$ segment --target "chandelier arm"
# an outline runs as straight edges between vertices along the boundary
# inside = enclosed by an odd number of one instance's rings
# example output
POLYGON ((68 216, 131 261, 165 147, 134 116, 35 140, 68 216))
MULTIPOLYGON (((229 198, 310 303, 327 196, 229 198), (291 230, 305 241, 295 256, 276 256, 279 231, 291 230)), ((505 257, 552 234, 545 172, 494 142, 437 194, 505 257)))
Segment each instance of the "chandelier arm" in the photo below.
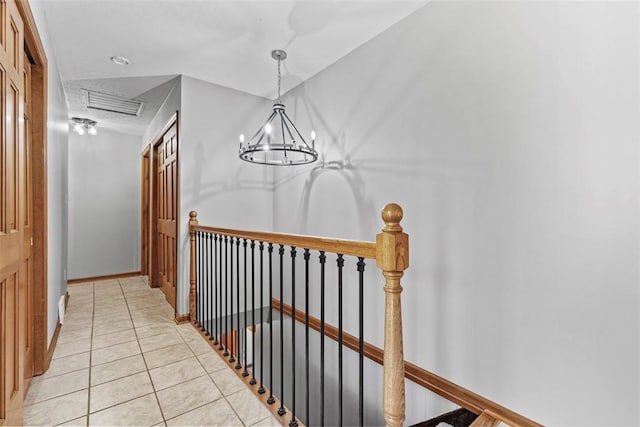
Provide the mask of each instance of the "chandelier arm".
POLYGON ((283 120, 283 129, 286 128, 287 132, 288 133, 290 138, 292 141, 292 142, 296 140, 296 139, 292 133, 288 123, 290 122, 290 120, 286 120, 289 118, 285 116, 287 118, 283 120))
POLYGON ((295 125, 284 111, 282 113, 288 122, 293 128, 299 137, 303 144, 307 147, 309 147, 309 146, 304 138, 295 125))
POLYGON ((260 145, 260 144, 264 138, 265 134, 266 133, 262 133, 260 136, 260 139, 259 137, 258 141, 254 144, 249 145, 254 147, 260 145))
POLYGON ((282 112, 280 112, 281 129, 282 133, 282 142, 285 160, 287 157, 286 143, 285 134, 285 121, 282 115, 282 112))
POLYGON ((260 133, 264 131, 264 129, 268 123, 269 124, 272 121, 276 114, 276 113, 274 110, 271 115, 269 117, 263 124, 256 132, 249 141, 249 145, 251 145, 251 141, 253 141, 260 133))

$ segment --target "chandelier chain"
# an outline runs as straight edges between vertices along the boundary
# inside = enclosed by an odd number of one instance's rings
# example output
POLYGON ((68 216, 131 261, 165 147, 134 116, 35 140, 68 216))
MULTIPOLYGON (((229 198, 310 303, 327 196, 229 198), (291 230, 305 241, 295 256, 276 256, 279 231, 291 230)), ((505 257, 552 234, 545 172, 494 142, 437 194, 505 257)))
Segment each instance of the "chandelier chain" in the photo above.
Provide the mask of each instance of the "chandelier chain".
POLYGON ((279 59, 277 60, 278 68, 278 103, 281 103, 281 59, 279 59))

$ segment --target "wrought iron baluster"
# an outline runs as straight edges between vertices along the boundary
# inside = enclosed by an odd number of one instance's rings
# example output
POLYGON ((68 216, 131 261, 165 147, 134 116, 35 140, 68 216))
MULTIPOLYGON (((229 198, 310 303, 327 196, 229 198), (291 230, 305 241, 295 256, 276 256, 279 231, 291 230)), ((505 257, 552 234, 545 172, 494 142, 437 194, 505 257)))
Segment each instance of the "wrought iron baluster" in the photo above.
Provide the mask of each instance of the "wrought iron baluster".
MULTIPOLYGON (((223 262, 223 237, 224 236, 220 235, 219 240, 219 278, 218 301, 218 316, 216 320, 218 327, 217 337, 218 343, 218 350, 223 350, 222 341, 222 332, 223 326, 222 322, 223 304, 223 269, 226 275, 226 260, 224 265, 223 262)), ((225 246, 226 249, 226 243, 225 246)))
POLYGON ((290 427, 294 427, 298 426, 295 413, 296 413, 296 370, 295 355, 296 351, 295 338, 295 315, 296 311, 295 294, 295 270, 296 248, 291 246, 291 264, 292 272, 291 270, 292 314, 291 324, 292 326, 292 336, 291 340, 292 344, 292 360, 291 364, 292 376, 292 404, 291 408, 292 412, 292 418, 289 424, 290 427))
POLYGON ((342 254, 338 254, 337 262, 338 270, 338 349, 338 373, 339 391, 338 389, 339 397, 339 425, 343 426, 343 272, 344 260, 342 254))
POLYGON ((321 421, 320 425, 325 426, 325 413, 325 384, 324 386, 325 378, 324 370, 325 364, 325 350, 324 352, 325 344, 325 272, 326 256, 324 251, 320 251, 320 257, 319 255, 320 265, 321 289, 321 303, 320 348, 320 386, 321 400, 320 405, 321 417, 321 421))
POLYGON ((243 346, 242 351, 244 364, 244 369, 241 376, 245 377, 249 375, 247 368, 247 303, 247 240, 243 238, 244 264, 244 292, 243 296, 244 302, 244 311, 243 338, 243 346))
POLYGON ((195 300, 196 306, 195 314, 196 318, 192 320, 194 320, 195 325, 199 326, 201 316, 199 311, 200 307, 199 299, 201 295, 202 265, 201 243, 200 242, 201 237, 200 235, 200 231, 195 231, 196 243, 196 261, 197 265, 196 272, 196 296, 195 300))
POLYGON ((231 274, 230 287, 230 310, 228 313, 230 320, 230 329, 227 330, 226 341, 226 346, 230 353, 229 363, 235 362, 234 351, 234 334, 233 336, 234 326, 233 306, 234 298, 234 269, 233 271, 234 263, 234 258, 233 249, 235 238, 230 236, 231 242, 231 249, 230 251, 231 255, 230 270, 231 274))
POLYGON ((207 322, 208 308, 208 296, 210 283, 211 263, 209 248, 210 234, 211 233, 207 233, 205 243, 205 256, 207 261, 207 265, 205 275, 205 282, 203 292, 203 320, 201 329, 204 331, 204 335, 208 337, 209 333, 207 322))
POLYGON ((273 395, 273 383, 274 385, 273 376, 273 303, 272 305, 273 297, 272 256, 273 252, 273 243, 268 243, 269 261, 269 324, 269 334, 270 346, 269 344, 270 352, 270 379, 269 396, 267 400, 267 403, 271 404, 275 403, 275 399, 273 395))
POLYGON ((263 289, 264 289, 263 284, 264 275, 263 262, 264 244, 261 240, 259 243, 260 258, 259 262, 260 266, 259 270, 260 272, 260 377, 260 384, 258 390, 258 394, 264 394, 265 390, 263 382, 264 376, 263 360, 264 346, 264 336, 263 332, 264 326, 263 311, 264 313, 263 306, 264 302, 263 289))
POLYGON ((228 255, 228 245, 229 237, 225 235, 225 278, 224 301, 224 314, 223 312, 224 320, 224 344, 220 345, 224 348, 223 356, 229 356, 228 345, 228 316, 229 310, 228 303, 229 291, 228 274, 229 270, 228 255))
POLYGON ((209 319, 207 321, 207 332, 209 335, 209 340, 213 340, 213 298, 214 286, 213 288, 214 270, 215 262, 213 262, 213 234, 209 233, 209 256, 208 254, 209 262, 209 283, 207 291, 208 300, 207 303, 207 307, 209 319))
POLYGON ((281 392, 280 397, 280 406, 277 413, 281 416, 287 412, 284 408, 284 361, 283 356, 284 350, 283 346, 284 342, 283 311, 283 303, 284 294, 283 296, 284 282, 284 271, 283 258, 285 250, 283 245, 279 244, 279 263, 280 269, 279 274, 280 294, 279 292, 280 302, 280 388, 281 392))
MULTIPOLYGON (((236 358, 236 362, 235 369, 241 369, 240 359, 241 361, 241 354, 238 344, 238 337, 240 333, 240 257, 239 252, 240 242, 240 238, 236 238, 236 319, 237 331, 234 336, 232 332, 233 344, 233 351, 236 358)), ((234 362, 231 359, 230 362, 234 362)))
POLYGON ((359 425, 364 426, 364 293, 364 280, 365 262, 363 257, 358 257, 357 269, 359 273, 359 425))
POLYGON ((213 257, 214 265, 214 286, 212 291, 213 298, 212 302, 213 308, 214 313, 212 321, 212 331, 211 338, 213 341, 213 345, 218 345, 218 327, 217 323, 218 315, 217 305, 218 299, 218 286, 220 285, 218 279, 218 272, 219 268, 218 259, 218 235, 213 233, 214 247, 213 257))
POLYGON ((305 401, 306 415, 305 421, 308 425, 310 422, 310 386, 309 379, 310 381, 309 360, 309 269, 310 253, 309 249, 304 249, 305 271, 305 383, 306 387, 305 394, 305 401))
POLYGON ((256 368, 255 347, 256 324, 255 319, 255 241, 251 239, 250 249, 251 247, 251 283, 252 305, 252 317, 251 321, 252 325, 252 372, 251 370, 252 377, 250 381, 251 386, 257 383, 255 375, 256 368))

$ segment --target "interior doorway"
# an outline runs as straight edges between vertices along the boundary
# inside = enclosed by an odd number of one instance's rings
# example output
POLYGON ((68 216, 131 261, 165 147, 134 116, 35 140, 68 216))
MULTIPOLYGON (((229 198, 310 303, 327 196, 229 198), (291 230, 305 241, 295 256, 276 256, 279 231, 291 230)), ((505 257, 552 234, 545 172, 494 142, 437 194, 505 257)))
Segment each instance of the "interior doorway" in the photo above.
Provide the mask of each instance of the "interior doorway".
POLYGON ((177 255, 177 241, 179 218, 178 212, 179 204, 178 135, 178 120, 177 112, 167 125, 161 135, 153 146, 152 152, 151 187, 151 246, 151 271, 150 278, 151 286, 161 288, 168 302, 176 309, 177 255))
POLYGON ((151 217, 150 198, 151 184, 150 180, 151 168, 151 147, 149 146, 142 152, 141 175, 141 274, 144 276, 150 276, 150 237, 151 217))
POLYGON ((46 123, 47 61, 28 2, 5 0, 0 3, 0 100, 4 111, 0 119, 3 136, 0 140, 0 425, 21 425, 23 399, 32 376, 43 373, 48 367, 46 262, 47 258, 46 123))

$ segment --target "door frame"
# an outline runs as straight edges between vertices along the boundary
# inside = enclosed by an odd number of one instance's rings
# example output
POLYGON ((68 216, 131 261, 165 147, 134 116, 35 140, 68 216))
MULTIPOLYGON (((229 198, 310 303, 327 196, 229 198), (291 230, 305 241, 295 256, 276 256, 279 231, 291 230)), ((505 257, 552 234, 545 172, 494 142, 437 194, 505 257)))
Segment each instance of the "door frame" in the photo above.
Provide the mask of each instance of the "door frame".
POLYGON ((151 217, 151 172, 152 168, 151 159, 151 145, 149 145, 142 151, 141 176, 141 266, 140 270, 142 276, 150 276, 150 269, 151 265, 150 261, 151 257, 150 249, 151 217))
POLYGON ((32 215, 33 239, 33 262, 34 346, 33 351, 34 375, 41 375, 47 370, 50 362, 48 344, 48 299, 47 266, 48 255, 47 248, 48 241, 47 232, 48 228, 47 219, 48 214, 47 201, 47 132, 48 64, 46 54, 28 1, 16 1, 18 10, 24 21, 24 39, 25 51, 33 62, 31 70, 31 99, 32 105, 31 116, 31 140, 33 191, 32 210, 39 215, 32 215))
POLYGON ((179 287, 177 281, 178 276, 179 246, 180 214, 180 141, 179 111, 176 111, 159 132, 150 144, 150 187, 149 192, 150 220, 149 247, 149 284, 152 288, 161 286, 157 281, 154 282, 158 261, 156 252, 157 216, 158 207, 157 200, 155 196, 155 182, 157 178, 158 166, 157 151, 158 145, 163 142, 163 137, 172 126, 176 125, 176 133, 178 140, 176 152, 177 161, 176 186, 176 197, 174 202, 176 205, 176 240, 175 255, 176 263, 173 281, 176 289, 174 297, 175 302, 174 313, 176 317, 178 312, 177 295, 179 287))

